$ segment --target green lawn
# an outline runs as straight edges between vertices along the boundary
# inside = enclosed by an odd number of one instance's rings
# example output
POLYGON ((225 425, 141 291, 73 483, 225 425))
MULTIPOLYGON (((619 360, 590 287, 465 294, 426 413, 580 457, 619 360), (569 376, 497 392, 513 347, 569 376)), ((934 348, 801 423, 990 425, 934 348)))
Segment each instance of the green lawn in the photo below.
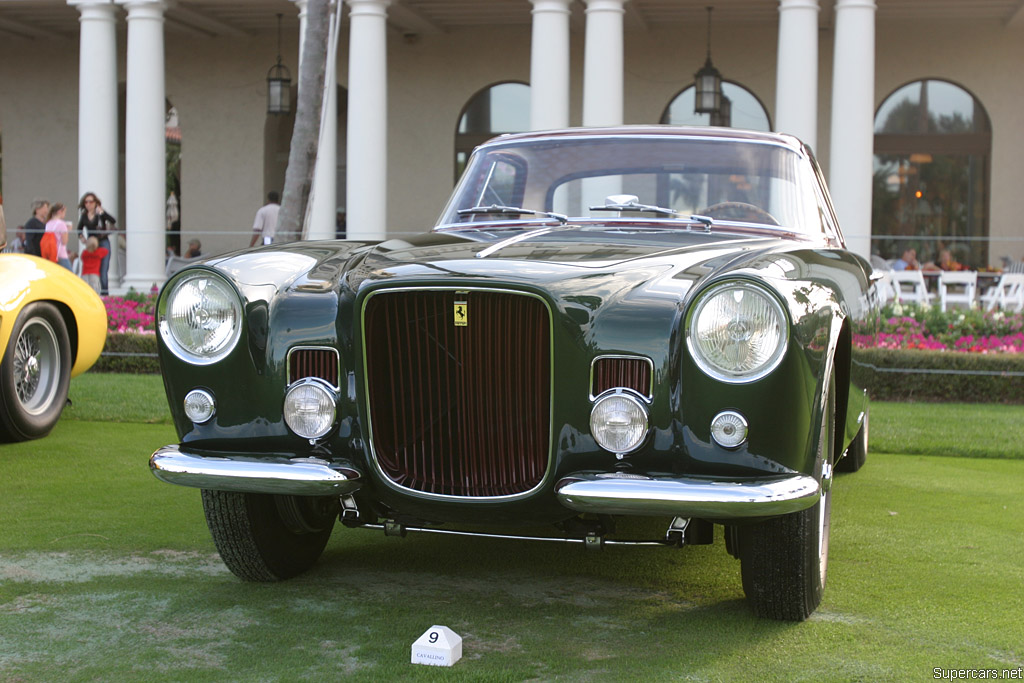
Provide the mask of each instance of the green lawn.
MULTIPOLYGON (((934 668, 1013 668, 1024 665, 1024 563, 1019 555, 1024 528, 1024 468, 1016 433, 996 428, 1007 417, 987 406, 941 406, 922 440, 941 452, 934 455, 872 452, 863 471, 836 479, 829 581, 820 609, 803 624, 770 623, 752 617, 743 599, 738 566, 720 543, 677 550, 615 547, 591 554, 577 546, 412 535, 404 540, 338 526, 322 561, 307 576, 275 585, 242 584, 222 567, 207 533, 197 491, 161 484, 147 472, 146 459, 155 448, 174 441, 173 427, 148 414, 119 423, 92 418, 96 400, 142 406, 160 383, 87 375, 72 382, 73 407, 46 440, 0 447, 0 680, 29 681, 378 680, 740 680, 817 681, 932 680, 934 668), (411 643, 432 624, 445 624, 463 636, 464 659, 449 671, 409 664, 411 643), (960 435, 986 425, 988 450, 960 435), (956 457, 965 446, 978 447, 973 458, 956 457)), ((919 416, 910 405, 877 404, 872 415, 872 443, 901 444, 919 416)), ((660 534, 663 520, 640 525, 660 534)))

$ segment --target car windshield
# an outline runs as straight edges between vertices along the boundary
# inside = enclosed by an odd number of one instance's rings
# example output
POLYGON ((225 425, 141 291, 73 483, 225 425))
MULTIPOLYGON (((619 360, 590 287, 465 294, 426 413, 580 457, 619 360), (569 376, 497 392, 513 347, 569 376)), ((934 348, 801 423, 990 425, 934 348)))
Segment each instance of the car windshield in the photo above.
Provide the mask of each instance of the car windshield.
POLYGON ((472 227, 504 221, 552 221, 546 213, 559 214, 573 220, 648 220, 659 223, 678 221, 692 224, 692 216, 710 217, 714 224, 739 223, 776 227, 800 233, 821 234, 822 229, 810 160, 787 146, 770 141, 672 135, 607 137, 585 136, 491 143, 476 151, 436 226, 472 227))

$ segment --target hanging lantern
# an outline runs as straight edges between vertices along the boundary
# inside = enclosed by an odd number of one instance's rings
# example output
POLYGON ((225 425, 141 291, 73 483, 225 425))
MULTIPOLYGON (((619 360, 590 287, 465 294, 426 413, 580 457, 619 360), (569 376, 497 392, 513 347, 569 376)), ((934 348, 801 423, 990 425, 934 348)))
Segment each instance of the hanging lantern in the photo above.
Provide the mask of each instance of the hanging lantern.
POLYGON ((722 80, 720 72, 713 65, 711 59, 711 14, 713 7, 707 7, 708 17, 707 55, 705 65, 694 75, 696 88, 694 113, 719 114, 722 104, 722 80))
POLYGON ((723 95, 721 99, 721 103, 719 112, 710 114, 710 126, 731 127, 731 99, 723 95))
POLYGON ((276 64, 269 69, 267 76, 267 113, 276 115, 281 114, 289 114, 291 110, 291 101, 290 94, 291 80, 290 71, 282 64, 281 51, 281 22, 282 14, 278 13, 278 52, 276 64))

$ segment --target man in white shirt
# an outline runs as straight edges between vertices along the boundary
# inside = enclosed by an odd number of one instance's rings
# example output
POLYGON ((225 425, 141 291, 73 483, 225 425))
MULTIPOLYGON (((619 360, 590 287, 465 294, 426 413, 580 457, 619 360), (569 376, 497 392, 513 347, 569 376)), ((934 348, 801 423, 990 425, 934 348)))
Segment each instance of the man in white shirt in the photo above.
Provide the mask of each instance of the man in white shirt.
POLYGON ((279 194, 275 191, 270 191, 267 197, 268 203, 259 209, 256 214, 253 226, 253 231, 250 246, 255 246, 258 242, 265 245, 271 244, 274 240, 280 207, 279 202, 279 194))

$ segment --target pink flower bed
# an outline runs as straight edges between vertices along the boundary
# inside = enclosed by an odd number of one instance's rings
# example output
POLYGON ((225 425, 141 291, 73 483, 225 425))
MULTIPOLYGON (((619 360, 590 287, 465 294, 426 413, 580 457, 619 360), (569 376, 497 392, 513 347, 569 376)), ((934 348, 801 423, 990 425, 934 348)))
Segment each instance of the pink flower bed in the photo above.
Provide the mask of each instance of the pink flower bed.
POLYGON ((1019 313, 968 311, 949 311, 944 313, 936 309, 908 306, 890 305, 885 308, 876 333, 870 334, 862 327, 854 336, 855 345, 862 348, 917 349, 974 353, 1024 353, 1024 316, 1019 313))
POLYGON ((103 297, 108 317, 108 332, 118 333, 155 334, 155 318, 154 314, 155 296, 141 297, 136 296, 125 298, 117 296, 103 297))

